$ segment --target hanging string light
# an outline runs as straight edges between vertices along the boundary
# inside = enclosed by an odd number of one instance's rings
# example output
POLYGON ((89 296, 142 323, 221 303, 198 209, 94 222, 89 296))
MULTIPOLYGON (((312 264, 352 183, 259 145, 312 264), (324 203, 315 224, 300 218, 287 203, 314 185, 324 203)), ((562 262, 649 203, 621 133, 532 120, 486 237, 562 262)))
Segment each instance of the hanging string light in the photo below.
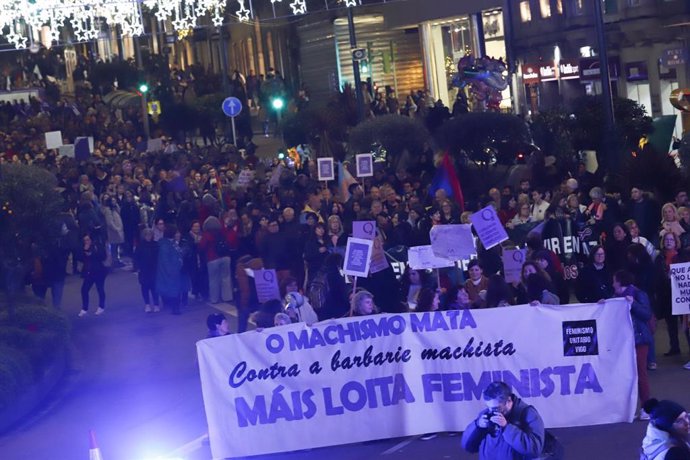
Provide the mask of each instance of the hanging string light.
POLYGON ((306 14, 307 10, 306 4, 306 0, 294 0, 290 5, 291 9, 292 8, 293 15, 306 14))

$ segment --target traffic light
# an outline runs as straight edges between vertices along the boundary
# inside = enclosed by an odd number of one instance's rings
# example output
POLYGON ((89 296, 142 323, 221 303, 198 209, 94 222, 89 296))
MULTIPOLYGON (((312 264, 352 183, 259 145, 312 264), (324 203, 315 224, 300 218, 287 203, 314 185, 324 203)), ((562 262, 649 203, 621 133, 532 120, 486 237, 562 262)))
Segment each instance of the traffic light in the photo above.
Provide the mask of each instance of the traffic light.
POLYGON ((138 85, 138 89, 140 93, 145 94, 148 92, 149 88, 147 83, 141 83, 138 85))
POLYGON ((361 72, 364 74, 368 74, 369 72, 369 64, 368 59, 364 59, 360 61, 361 72))
POLYGON ((283 109, 285 104, 284 100, 280 97, 276 97, 272 99, 271 104, 273 108, 277 111, 279 111, 283 109))

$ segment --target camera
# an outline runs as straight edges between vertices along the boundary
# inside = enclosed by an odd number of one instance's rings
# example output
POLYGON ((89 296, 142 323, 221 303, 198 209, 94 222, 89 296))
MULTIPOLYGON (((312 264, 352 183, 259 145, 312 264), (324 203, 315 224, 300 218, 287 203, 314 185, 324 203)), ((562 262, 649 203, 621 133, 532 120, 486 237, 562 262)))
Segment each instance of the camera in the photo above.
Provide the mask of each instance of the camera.
POLYGON ((501 413, 497 407, 488 411, 484 415, 484 417, 488 423, 487 430, 491 436, 495 436, 499 433, 500 429, 499 425, 489 419, 501 413))

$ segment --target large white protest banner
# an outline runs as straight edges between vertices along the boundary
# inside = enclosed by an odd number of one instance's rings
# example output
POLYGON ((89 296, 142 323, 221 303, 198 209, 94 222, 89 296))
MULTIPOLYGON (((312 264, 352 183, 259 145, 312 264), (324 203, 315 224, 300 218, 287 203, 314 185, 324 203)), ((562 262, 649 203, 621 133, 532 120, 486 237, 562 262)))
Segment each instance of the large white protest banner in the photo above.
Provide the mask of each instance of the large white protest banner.
POLYGON ((670 267, 670 273, 672 292, 672 314, 677 315, 690 314, 690 263, 682 263, 680 264, 672 264, 670 267))
POLYGON ((476 249, 471 229, 471 225, 467 224, 453 224, 451 225, 436 225, 431 228, 430 233, 430 241, 433 251, 436 256, 454 261, 459 260, 467 259, 476 254, 476 249))
POLYGON ((488 206, 471 215, 470 219, 480 240, 487 250, 501 243, 509 238, 506 231, 501 222, 493 206, 488 206))
POLYGON ((624 299, 612 299, 603 304, 534 307, 520 306, 492 309, 391 314, 333 320, 311 326, 297 324, 197 341, 201 381, 213 458, 223 458, 256 455, 444 431, 461 431, 486 407, 481 398, 482 391, 492 380, 503 380, 512 386, 516 395, 537 408, 548 427, 582 426, 633 421, 637 398, 637 382, 635 348, 629 305, 624 299))

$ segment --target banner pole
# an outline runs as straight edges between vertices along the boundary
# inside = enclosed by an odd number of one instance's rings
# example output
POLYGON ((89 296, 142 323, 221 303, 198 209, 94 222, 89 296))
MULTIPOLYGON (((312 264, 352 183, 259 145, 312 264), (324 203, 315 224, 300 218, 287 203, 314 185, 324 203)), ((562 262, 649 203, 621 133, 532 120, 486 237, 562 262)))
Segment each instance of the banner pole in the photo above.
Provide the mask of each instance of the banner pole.
POLYGON ((441 289, 440 276, 440 269, 438 268, 436 268, 437 285, 437 289, 439 290, 441 289))
POLYGON ((353 317, 354 315, 354 296, 356 292, 357 286, 357 276, 354 276, 353 282, 352 295, 352 299, 350 303, 350 315, 348 316, 353 317))

